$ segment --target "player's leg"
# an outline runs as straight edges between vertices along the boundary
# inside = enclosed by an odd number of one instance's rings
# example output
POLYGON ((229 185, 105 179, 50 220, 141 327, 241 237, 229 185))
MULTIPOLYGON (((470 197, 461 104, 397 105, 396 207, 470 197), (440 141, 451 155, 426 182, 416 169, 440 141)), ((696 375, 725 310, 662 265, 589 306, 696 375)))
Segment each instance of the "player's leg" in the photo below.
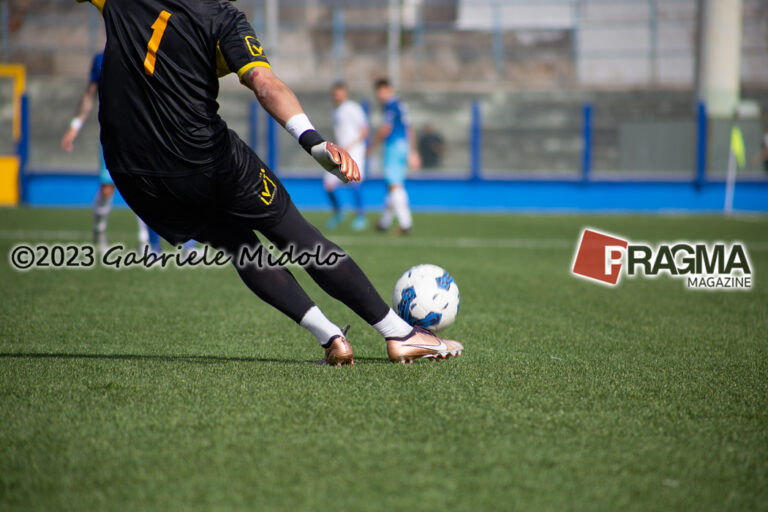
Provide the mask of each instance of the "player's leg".
POLYGON ((383 211, 379 220, 376 226, 377 230, 382 231, 386 231, 391 227, 392 221, 394 217, 394 212, 391 191, 390 187, 388 187, 387 194, 385 198, 385 202, 383 211))
MULTIPOLYGON (((194 238, 226 252, 233 257, 232 261, 243 282, 258 296, 310 331, 326 349, 326 361, 332 364, 352 362, 352 352, 340 329, 327 319, 301 288, 287 269, 280 267, 250 264, 237 258, 241 247, 248 246, 253 254, 260 242, 247 222, 219 209, 219 202, 225 198, 218 194, 230 185, 229 180, 238 180, 241 176, 231 172, 220 174, 207 172, 181 178, 163 178, 115 173, 114 179, 125 201, 148 226, 175 245, 194 238)), ((242 181, 242 190, 235 191, 251 201, 251 208, 257 216, 266 212, 259 206, 261 194, 254 194, 254 181, 242 181)), ((277 179, 271 174, 270 179, 277 184, 277 179)))
MULTIPOLYGON (((239 275, 248 288, 263 300, 277 309, 298 323, 309 309, 314 306, 313 302, 298 284, 292 274, 283 267, 260 266, 240 257, 243 248, 247 248, 250 253, 254 253, 262 245, 253 230, 246 226, 230 221, 225 221, 212 224, 196 237, 202 242, 224 252, 229 255, 239 275)), ((328 343, 328 337, 321 342, 328 343)))
POLYGON ((390 193, 392 200, 392 205, 397 218, 401 234, 409 232, 412 227, 412 218, 409 203, 409 199, 405 187, 405 183, 408 161, 408 143, 405 141, 401 141, 393 146, 388 175, 388 181, 390 185, 390 193))
POLYGON ((360 231, 366 228, 367 222, 365 215, 362 193, 360 183, 352 183, 349 188, 352 192, 356 210, 356 215, 352 225, 353 230, 360 231))
POLYGON ((101 252, 105 252, 108 244, 106 233, 108 216, 111 210, 115 187, 110 184, 101 184, 94 199, 93 214, 93 236, 95 244, 101 252))
POLYGON ((398 220, 401 234, 408 233, 412 228, 412 217, 409 205, 409 199, 404 184, 394 187, 390 193, 392 197, 392 202, 394 210, 398 220))
POLYGON ((112 207, 115 185, 106 167, 103 154, 100 149, 99 189, 95 197, 93 210, 94 214, 93 219, 93 229, 94 243, 101 252, 105 252, 107 248, 107 239, 106 235, 107 219, 112 207))
POLYGON ((143 254, 145 247, 149 246, 149 231, 147 225, 137 216, 138 234, 139 252, 143 254))
MULTIPOLYGON (((460 352, 461 344, 442 340, 414 329, 397 315, 383 300, 357 264, 337 246, 328 240, 298 212, 281 182, 250 148, 236 138, 233 150, 233 164, 242 171, 233 173, 225 168, 210 177, 216 182, 213 187, 195 185, 199 177, 185 179, 178 186, 192 188, 191 192, 182 194, 190 200, 209 201, 207 191, 212 188, 217 191, 216 210, 219 216, 234 220, 240 225, 260 230, 281 250, 293 249, 295 257, 298 251, 306 250, 312 253, 319 250, 321 254, 340 253, 335 265, 310 263, 304 266, 313 279, 330 295, 346 305, 375 328, 387 340, 389 357, 394 361, 411 360, 415 357, 431 357, 460 352)), ((326 353, 326 358, 351 356, 351 350, 343 337, 336 335, 326 353)), ((309 314, 320 310, 309 309, 300 323, 308 328, 319 319, 309 314)), ((200 215, 197 205, 188 211, 188 215, 200 215)), ((164 203, 162 212, 167 212, 169 207, 164 203)), ((199 238, 200 231, 189 236, 199 238)), ((185 223, 189 222, 186 217, 178 217, 185 223)), ((253 286, 260 286, 255 279, 253 286)))
POLYGON ((161 239, 159 234, 152 229, 148 227, 148 240, 151 250, 159 255, 162 251, 161 239))
POLYGON ((304 267, 313 279, 331 296, 342 302, 370 324, 386 339, 388 355, 391 361, 405 363, 420 358, 443 358, 460 355, 464 347, 459 342, 440 339, 426 329, 413 328, 398 316, 383 300, 357 264, 336 245, 328 240, 315 228, 304 219, 291 202, 281 222, 263 231, 279 248, 286 249, 292 247, 295 255, 297 249, 313 252, 319 247, 321 254, 340 253, 346 255, 334 265, 308 265, 304 267))
POLYGON ((399 141, 386 146, 384 150, 384 174, 388 187, 388 194, 386 200, 384 212, 378 226, 379 230, 387 230, 390 226, 394 215, 397 218, 401 233, 407 233, 412 227, 412 221, 407 194, 404 187, 407 167, 408 146, 406 141, 399 141))
POLYGON ((326 226, 330 229, 335 229, 344 220, 338 195, 338 187, 341 183, 339 179, 329 173, 325 173, 323 177, 323 186, 332 208, 332 217, 327 221, 326 226))
POLYGON ((384 177, 387 184, 387 193, 385 197, 385 204, 380 218, 376 226, 377 230, 382 231, 388 230, 391 226, 394 216, 394 206, 392 196, 391 175, 393 174, 394 158, 394 148, 389 145, 385 145, 383 149, 382 165, 384 177))
POLYGON ((161 240, 159 234, 147 226, 146 223, 137 217, 139 250, 142 253, 147 246, 153 253, 160 254, 162 251, 161 240))
POLYGON ((355 208, 355 218, 352 223, 352 227, 354 231, 363 231, 368 225, 365 213, 362 190, 362 184, 365 179, 366 169, 366 161, 365 146, 361 143, 355 148, 350 150, 350 154, 357 163, 360 174, 360 181, 350 183, 348 187, 352 191, 355 208))
POLYGON ((394 311, 385 303, 370 281, 353 259, 338 246, 326 238, 312 225, 305 219, 291 202, 280 222, 275 225, 259 229, 282 251, 292 250, 295 256, 302 252, 315 253, 319 250, 319 254, 324 255, 336 254, 342 256, 332 265, 311 263, 303 267, 325 292, 346 305, 359 316, 376 329, 386 338, 408 336, 412 330, 411 326, 398 317, 394 311))
POLYGON ((241 279, 251 291, 264 301, 277 309, 313 334, 322 347, 326 349, 325 363, 339 365, 348 363, 353 364, 351 347, 346 341, 344 332, 326 317, 303 290, 290 272, 284 267, 262 265, 241 258, 243 248, 247 248, 251 255, 262 245, 252 229, 238 222, 232 221, 222 221, 211 225, 198 235, 199 240, 230 255, 233 263, 241 279))

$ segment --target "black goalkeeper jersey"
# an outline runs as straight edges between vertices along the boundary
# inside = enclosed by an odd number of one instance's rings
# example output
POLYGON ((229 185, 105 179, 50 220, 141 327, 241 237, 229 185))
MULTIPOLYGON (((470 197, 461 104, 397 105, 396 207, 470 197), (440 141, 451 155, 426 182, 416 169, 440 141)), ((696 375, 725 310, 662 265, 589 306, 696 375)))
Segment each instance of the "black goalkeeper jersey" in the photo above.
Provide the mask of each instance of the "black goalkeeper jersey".
POLYGON ((90 0, 102 13, 106 24, 107 41, 99 90, 101 137, 106 164, 110 171, 170 177, 195 174, 225 163, 231 154, 230 134, 225 123, 218 114, 219 77, 234 71, 241 77, 247 71, 256 66, 270 67, 260 43, 243 13, 224 0, 90 0))

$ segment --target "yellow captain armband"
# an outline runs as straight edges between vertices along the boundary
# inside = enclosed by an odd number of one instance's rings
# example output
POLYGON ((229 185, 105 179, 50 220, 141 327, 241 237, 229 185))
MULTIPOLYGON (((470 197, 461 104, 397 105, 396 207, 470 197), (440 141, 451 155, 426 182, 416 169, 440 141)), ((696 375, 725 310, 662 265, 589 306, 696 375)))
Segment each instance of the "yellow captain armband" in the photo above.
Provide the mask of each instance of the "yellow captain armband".
POLYGON ((261 61, 257 61, 255 62, 251 62, 241 67, 237 72, 238 78, 242 81, 245 74, 252 69, 256 67, 263 67, 271 69, 271 65, 267 62, 261 61))

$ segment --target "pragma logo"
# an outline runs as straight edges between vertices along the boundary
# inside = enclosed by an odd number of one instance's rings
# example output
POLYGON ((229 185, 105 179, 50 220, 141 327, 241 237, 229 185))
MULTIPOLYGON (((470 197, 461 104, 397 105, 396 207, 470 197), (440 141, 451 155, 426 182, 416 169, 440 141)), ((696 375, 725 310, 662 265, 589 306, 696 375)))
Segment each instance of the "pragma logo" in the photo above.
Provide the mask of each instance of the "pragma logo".
POLYGON ((583 230, 572 262, 572 274, 607 286, 615 286, 619 284, 621 276, 654 278, 666 274, 674 278, 684 279, 686 288, 731 290, 752 288, 753 282, 752 268, 745 245, 738 242, 693 243, 685 241, 665 242, 653 246, 645 243, 634 242, 588 228, 583 230))

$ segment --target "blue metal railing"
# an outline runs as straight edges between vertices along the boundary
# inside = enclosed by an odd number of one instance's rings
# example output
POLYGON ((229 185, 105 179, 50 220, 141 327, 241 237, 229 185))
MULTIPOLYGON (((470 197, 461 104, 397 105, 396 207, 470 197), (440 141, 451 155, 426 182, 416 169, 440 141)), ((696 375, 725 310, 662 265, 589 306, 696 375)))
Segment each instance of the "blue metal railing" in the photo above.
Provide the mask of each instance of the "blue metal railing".
POLYGON ((471 179, 476 180, 481 179, 482 173, 482 115, 480 102, 476 99, 472 104, 472 110, 470 134, 470 167, 471 179))
POLYGON ((267 148, 268 153, 267 158, 267 164, 273 172, 277 173, 279 168, 279 155, 278 130, 281 128, 277 122, 271 116, 267 116, 267 148))
POLYGON ((583 106, 582 113, 583 118, 582 123, 582 163, 581 167, 582 175, 582 180, 586 182, 590 180, 592 168, 592 105, 586 102, 583 106))
POLYGON ((704 185, 707 179, 706 171, 707 165, 708 143, 708 129, 707 110, 704 102, 699 101, 697 105, 697 126, 696 149, 696 176, 695 181, 698 186, 704 185))
MULTIPOLYGON (((263 110, 257 102, 253 101, 250 106, 249 121, 249 140, 251 148, 259 152, 262 146, 261 133, 261 117, 266 115, 266 144, 264 154, 267 163, 274 172, 278 174, 280 167, 278 137, 281 128, 277 122, 263 110)), ((482 105, 480 100, 473 100, 470 105, 470 120, 468 137, 469 145, 468 173, 467 179, 471 181, 480 181, 484 180, 483 165, 483 128, 482 105)), ((698 186, 702 186, 707 183, 708 126, 706 105, 699 101, 697 108, 695 159, 695 167, 692 171, 690 181, 698 186)), ((593 175, 593 114, 594 108, 591 103, 587 102, 582 105, 581 114, 581 167, 580 180, 584 182, 596 181, 593 175)), ((548 180, 553 177, 544 175, 538 178, 530 175, 524 175, 525 180, 548 180)), ((371 107, 369 101, 363 101, 362 106, 366 115, 370 117, 371 107)), ((370 168, 369 157, 366 156, 366 168, 370 168)), ((370 134, 366 143, 370 143, 370 134)), ((506 175, 514 179, 514 175, 506 175)))
POLYGON ((27 94, 21 95, 21 125, 20 136, 16 146, 16 152, 19 159, 19 197, 21 202, 25 202, 27 167, 29 153, 30 133, 29 98, 27 94))

